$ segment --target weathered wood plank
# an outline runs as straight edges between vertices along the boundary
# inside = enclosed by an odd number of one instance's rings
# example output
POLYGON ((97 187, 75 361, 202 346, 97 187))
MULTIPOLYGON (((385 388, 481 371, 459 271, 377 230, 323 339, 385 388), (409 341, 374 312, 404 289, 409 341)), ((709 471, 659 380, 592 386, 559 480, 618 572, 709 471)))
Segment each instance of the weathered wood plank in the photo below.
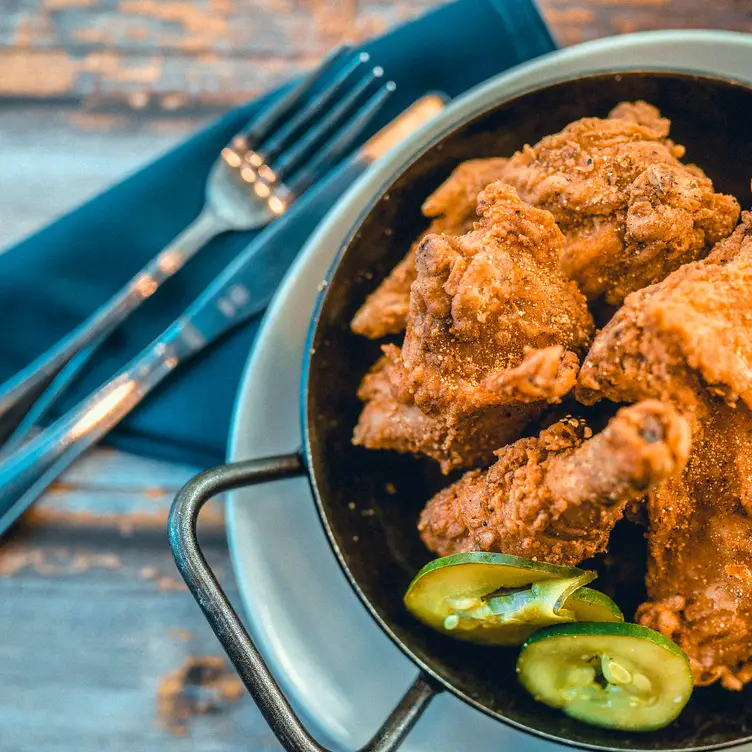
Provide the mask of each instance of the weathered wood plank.
POLYGON ((704 0, 537 0, 544 15, 562 46, 616 34, 659 29, 708 28, 752 32, 752 0, 715 0, 711 3, 704 0))
POLYGON ((261 2, 129 0, 16 0, 0 20, 0 94, 19 96, 56 96, 74 99, 135 95, 135 103, 143 102, 142 91, 158 95, 177 92, 185 96, 230 102, 249 97, 315 63, 327 49, 344 41, 357 41, 376 34, 445 0, 386 2, 375 0, 344 0, 330 1, 265 0, 261 2))
MULTIPOLYGON (((89 490, 56 482, 29 510, 24 516, 22 522, 23 527, 54 527, 58 529, 88 529, 117 531, 120 535, 128 537, 140 532, 151 531, 166 533, 168 513, 177 490, 145 489, 141 491, 96 489, 89 490)), ((201 528, 224 532, 224 508, 221 500, 209 503, 201 512, 201 528)), ((133 458, 133 473, 140 473, 139 463, 133 458)), ((92 480, 92 486, 103 476, 94 473, 92 480)), ((2 557, 2 550, 0 546, 0 561, 2 557)))
MULTIPOLYGON (((163 539, 131 538, 113 550, 111 539, 92 535, 70 536, 68 541, 39 534, 21 538, 0 548, 0 654, 3 680, 0 684, 0 748, 12 752, 51 752, 60 750, 130 752, 141 750, 235 752, 244 748, 264 752, 280 748, 224 659, 216 639, 178 576, 163 539)), ((218 540, 206 543, 207 555, 228 587, 231 597, 237 599, 225 548, 218 540)))
MULTIPOLYGON (((147 118, 136 113, 126 116, 84 113, 69 107, 50 105, 40 106, 3 106, 0 110, 0 251, 53 218, 71 209, 164 151, 200 125, 201 119, 147 118)), ((0 58, 0 77, 3 64, 0 58)))
POLYGON ((82 489, 94 492, 105 492, 112 491, 142 493, 146 496, 177 491, 196 471, 194 467, 127 454, 111 449, 101 448, 87 454, 70 467, 60 479, 58 490, 82 489))
MULTIPOLYGON (((170 0, 14 0, 0 16, 0 95, 42 97, 55 96, 94 102, 112 98, 126 100, 138 108, 151 100, 166 108, 178 108, 191 102, 228 104, 246 99, 313 64, 329 47, 344 41, 356 41, 382 32, 447 0, 260 0, 170 0)), ((563 45, 635 30, 669 28, 716 28, 752 31, 752 0, 574 0, 540 0, 541 10, 563 45)))
MULTIPOLYGON (((117 543, 117 536, 128 537, 143 533, 162 535, 166 533, 168 513, 177 491, 198 471, 194 468, 136 456, 109 449, 98 448, 89 452, 76 462, 59 480, 54 483, 26 513, 19 524, 20 531, 44 528, 62 531, 65 536, 72 530, 114 534, 117 543)), ((221 538, 224 533, 224 504, 220 498, 206 505, 201 515, 201 529, 221 538)), ((0 571, 3 565, 4 548, 0 545, 0 571)))

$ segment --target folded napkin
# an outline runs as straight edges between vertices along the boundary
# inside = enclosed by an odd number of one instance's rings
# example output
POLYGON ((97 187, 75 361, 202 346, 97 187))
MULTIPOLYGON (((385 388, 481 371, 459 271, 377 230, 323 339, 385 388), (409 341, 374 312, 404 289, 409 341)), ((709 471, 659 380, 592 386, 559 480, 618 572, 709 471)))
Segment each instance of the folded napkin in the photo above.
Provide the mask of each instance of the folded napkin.
MULTIPOLYGON (((0 330, 0 381, 6 380, 90 315, 196 216, 202 203, 206 176, 221 147, 274 93, 237 109, 132 176, 0 255, 0 309, 5 324, 0 330)), ((453 97, 502 70, 552 50, 556 47, 532 0, 458 0, 362 46, 399 86, 373 131, 429 90, 441 90, 453 97)), ((223 462, 237 385, 261 321, 256 318, 172 376, 108 437, 109 444, 137 453, 204 466, 223 462)), ((107 379, 159 334, 257 233, 228 233, 215 240, 147 302, 97 353, 85 375, 61 403, 60 410, 65 410, 107 379)))

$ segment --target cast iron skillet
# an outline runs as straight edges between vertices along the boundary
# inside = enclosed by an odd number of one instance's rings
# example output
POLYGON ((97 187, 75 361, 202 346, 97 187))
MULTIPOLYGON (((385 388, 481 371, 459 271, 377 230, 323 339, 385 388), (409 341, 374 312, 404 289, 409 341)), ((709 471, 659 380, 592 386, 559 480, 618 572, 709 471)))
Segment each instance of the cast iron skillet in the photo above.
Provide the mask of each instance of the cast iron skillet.
MULTIPOLYGON (((446 689, 500 721, 556 742, 604 750, 704 750, 735 745, 752 739, 750 690, 733 693, 714 687, 699 689, 678 720, 661 731, 645 734, 611 732, 579 723, 532 700, 516 681, 514 667, 518 649, 483 648, 451 640, 422 626, 406 612, 401 599, 413 575, 431 557, 417 538, 417 514, 431 494, 446 483, 432 463, 387 452, 371 452, 351 446, 350 439, 360 406, 355 396, 359 380, 379 354, 379 344, 351 335, 348 322, 364 298, 396 263, 426 223, 420 212, 421 202, 463 159, 507 155, 582 116, 604 116, 618 101, 642 98, 656 105, 673 121, 672 137, 687 147, 687 159, 703 166, 720 191, 731 193, 748 205, 752 169, 752 87, 696 75, 652 72, 619 72, 564 81, 518 96, 476 113, 426 147, 372 200, 338 255, 321 294, 311 326, 302 389, 302 420, 305 445, 299 454, 237 463, 206 471, 188 483, 175 500, 170 518, 170 541, 180 571, 266 719, 287 750, 323 752, 295 716, 209 568, 197 544, 196 525, 200 509, 209 498, 225 490, 307 473, 323 523, 345 574, 369 611, 394 642, 421 668, 420 676, 365 750, 395 750, 436 692, 446 689), (360 514, 363 508, 374 510, 372 517, 360 514), (357 511, 347 507, 356 500, 357 511)), ((642 597, 640 576, 632 581, 611 583, 617 599, 628 614, 642 597)), ((644 550, 622 529, 623 558, 642 565, 644 550)))

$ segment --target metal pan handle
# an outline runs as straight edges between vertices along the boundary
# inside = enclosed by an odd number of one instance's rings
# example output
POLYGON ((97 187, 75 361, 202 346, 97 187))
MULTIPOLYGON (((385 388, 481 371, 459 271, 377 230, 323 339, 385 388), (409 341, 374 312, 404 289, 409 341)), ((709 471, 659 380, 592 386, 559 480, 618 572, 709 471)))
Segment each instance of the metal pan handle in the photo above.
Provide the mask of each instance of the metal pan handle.
MULTIPOLYGON (((204 504, 217 494, 236 488, 302 475, 307 471, 298 453, 231 464, 214 468, 201 473, 186 484, 176 497, 169 515, 169 540, 178 569, 244 683, 275 735, 288 752, 328 752, 311 737, 298 718, 276 682, 204 557, 197 539, 198 516, 204 504)), ((373 738, 362 748, 361 752, 389 752, 396 749, 440 689, 428 675, 421 673, 373 738)))

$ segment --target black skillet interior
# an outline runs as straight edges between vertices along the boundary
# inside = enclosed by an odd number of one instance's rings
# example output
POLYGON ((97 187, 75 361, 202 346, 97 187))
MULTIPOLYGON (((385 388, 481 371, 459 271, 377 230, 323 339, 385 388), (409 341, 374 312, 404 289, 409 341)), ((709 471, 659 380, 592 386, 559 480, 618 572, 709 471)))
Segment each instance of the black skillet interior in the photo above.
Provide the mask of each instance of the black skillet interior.
MULTIPOLYGON (((425 225, 419 209, 422 201, 459 162, 469 158, 507 155, 583 116, 605 116, 618 101, 641 98, 656 105, 673 121, 672 138, 687 147, 686 159, 702 165, 719 190, 735 194, 743 205, 749 205, 752 150, 748 124, 752 121, 752 88, 690 75, 632 72, 600 75, 555 84, 493 107, 450 132, 411 163, 368 209, 330 276, 328 288, 319 310, 308 374, 305 408, 313 485, 322 516, 342 565, 356 590, 378 621, 404 651, 465 700, 501 720, 556 740, 607 749, 690 749, 732 744, 752 735, 752 689, 734 694, 716 687, 699 689, 677 722, 662 731, 648 734, 625 734, 589 727, 531 700, 515 680, 516 649, 482 648, 450 640, 422 626, 406 612, 401 599, 413 575, 432 557, 417 538, 416 521, 424 502, 446 482, 433 463, 394 453, 368 451, 351 446, 350 437, 360 409, 355 394, 360 379, 379 354, 379 344, 352 335, 347 324, 364 298, 397 262, 425 225)), ((618 535, 622 556, 640 576, 645 554, 640 535, 623 526, 618 535)), ((627 613, 639 602, 642 587, 638 578, 615 583, 615 596, 627 613)))

